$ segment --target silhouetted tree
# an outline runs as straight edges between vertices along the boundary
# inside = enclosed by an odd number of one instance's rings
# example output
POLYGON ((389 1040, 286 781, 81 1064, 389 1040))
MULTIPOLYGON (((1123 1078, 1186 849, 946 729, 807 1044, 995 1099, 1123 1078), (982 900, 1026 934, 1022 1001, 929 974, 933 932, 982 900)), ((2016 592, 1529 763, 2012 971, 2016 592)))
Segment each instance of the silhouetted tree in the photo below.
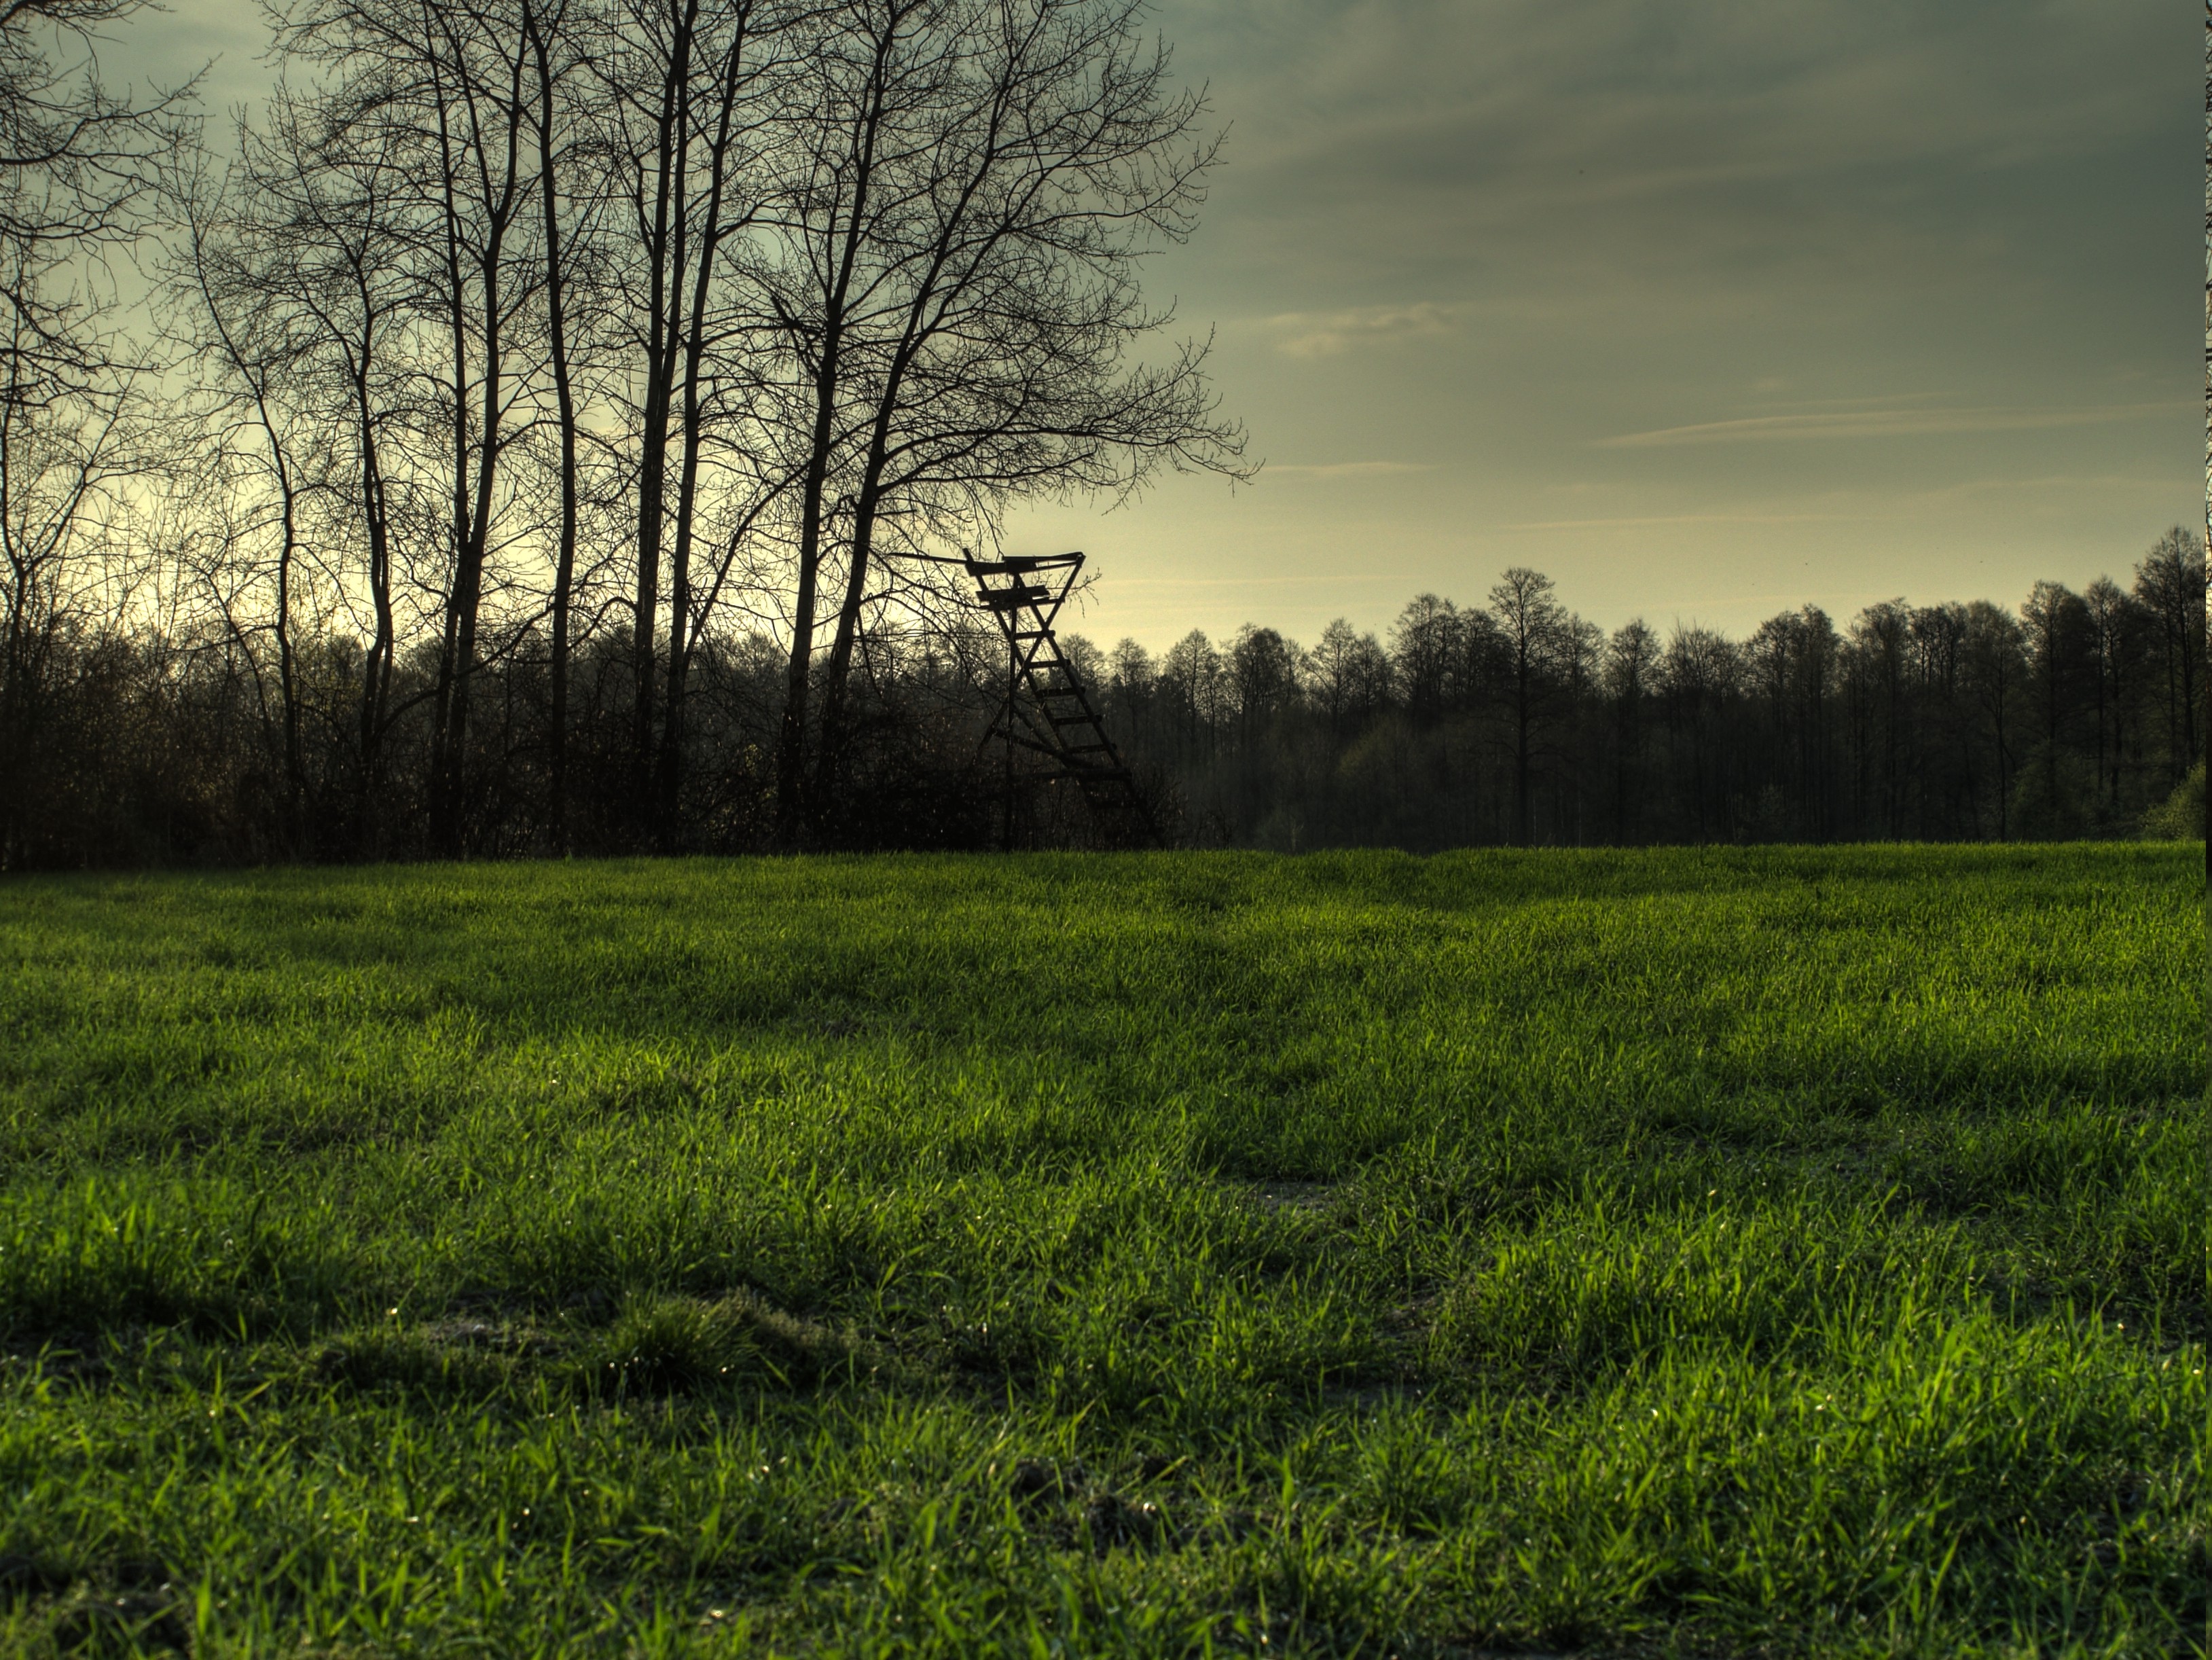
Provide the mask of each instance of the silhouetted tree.
POLYGON ((1524 846, 1533 842, 1531 782, 1541 727, 1553 712, 1552 702, 1571 635, 1567 614, 1554 597, 1551 579, 1524 567, 1513 567, 1490 592, 1490 611, 1499 631, 1507 715, 1513 761, 1515 842, 1524 846))

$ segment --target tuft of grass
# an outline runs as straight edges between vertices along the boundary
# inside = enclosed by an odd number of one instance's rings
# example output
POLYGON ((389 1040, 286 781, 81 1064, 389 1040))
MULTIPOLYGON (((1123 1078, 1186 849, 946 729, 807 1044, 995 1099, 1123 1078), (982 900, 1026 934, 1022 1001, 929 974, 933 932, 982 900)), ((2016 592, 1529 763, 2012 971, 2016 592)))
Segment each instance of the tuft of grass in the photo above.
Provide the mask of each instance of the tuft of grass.
POLYGON ((745 1385, 785 1388, 814 1383, 834 1355, 830 1339, 750 1296, 740 1294, 713 1302, 687 1297, 635 1296, 626 1300, 611 1323, 594 1336, 577 1372, 586 1391, 650 1395, 737 1389, 745 1385))
POLYGON ((2201 848, 2072 847, 670 861, 21 879, 0 888, 0 1651, 33 1654, 1467 1655, 1485 1651, 1771 1656, 2172 1656, 2207 1651, 2206 1072, 2201 848))

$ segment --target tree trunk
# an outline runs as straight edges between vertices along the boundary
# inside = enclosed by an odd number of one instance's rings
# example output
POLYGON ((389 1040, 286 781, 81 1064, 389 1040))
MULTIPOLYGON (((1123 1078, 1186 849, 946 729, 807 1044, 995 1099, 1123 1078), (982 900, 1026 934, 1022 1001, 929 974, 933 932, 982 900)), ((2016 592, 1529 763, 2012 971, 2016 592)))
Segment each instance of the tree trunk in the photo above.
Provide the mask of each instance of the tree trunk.
POLYGON ((573 593, 578 508, 577 454, 578 427, 568 346, 562 246, 553 139, 555 106, 549 49, 534 6, 525 0, 522 23, 533 54, 539 82, 538 156, 546 265, 547 308, 560 449, 558 526, 550 621, 548 753, 548 836, 554 852, 568 852, 568 730, 573 593))
POLYGON ((858 120, 851 149, 854 168, 846 229, 838 241, 833 222, 824 238, 839 243, 836 267, 824 295, 821 343, 811 380, 816 406, 802 489, 800 543, 784 708, 778 735, 775 843, 786 850, 797 847, 805 826, 805 749, 827 477, 830 463, 850 289, 870 207, 878 143, 886 104, 885 70, 904 15, 902 11, 875 40, 866 106, 858 120))
POLYGON ((396 637, 386 492, 367 379, 367 351, 354 380, 363 509, 369 550, 368 578, 374 635, 363 665, 359 724, 361 805, 355 835, 356 851, 365 856, 378 854, 384 740, 396 637))
POLYGON ((451 315, 452 494, 448 532, 454 563, 445 605, 435 694, 429 796, 431 845, 449 857, 459 850, 456 727, 465 725, 465 695, 460 689, 465 672, 459 662, 460 617, 465 605, 467 550, 474 540, 469 517, 468 474, 466 295, 460 264, 458 203, 455 197, 450 132, 442 82, 434 82, 443 186, 446 295, 451 315))
POLYGON ((298 854, 306 787, 299 721, 299 690, 291 624, 293 570, 297 552, 296 495, 273 427, 267 427, 280 496, 281 540, 278 557, 276 636, 278 643, 283 766, 287 786, 285 837, 289 852, 298 854))
POLYGON ((821 554, 823 502, 834 422, 838 334, 834 319, 825 338, 823 359, 815 380, 816 411, 801 502, 801 537, 793 612, 793 634, 787 670, 785 705, 778 735, 775 844, 789 851, 799 844, 803 822, 805 740, 811 671, 816 600, 821 554))
POLYGON ((872 550, 872 532, 880 508, 882 477, 887 464, 888 426, 894 391, 887 393, 876 422, 855 508, 849 564, 835 635, 825 672, 814 793, 817 801, 828 800, 842 756, 845 738, 844 720, 850 666, 865 598, 866 576, 872 550))
POLYGON ((683 175, 688 162, 690 112, 690 57, 699 0, 687 0, 673 39, 656 131, 656 178, 653 224, 647 252, 650 266, 646 351, 647 377, 641 441, 638 498, 638 562, 634 605, 632 748, 639 802, 648 803, 653 755, 654 642, 665 510, 668 423, 681 323, 683 271, 685 263, 683 175))
POLYGON ((658 795, 657 836, 664 847, 672 847, 678 838, 689 660, 694 518, 702 432, 700 387, 705 343, 704 319, 710 294, 715 258, 726 228, 723 222, 729 153, 743 55, 747 44, 746 19, 740 15, 722 71, 715 133, 711 149, 708 197, 701 230, 684 366, 678 503, 671 563, 669 646, 658 795))
MULTIPOLYGON (((433 781, 433 841, 441 853, 457 857, 464 849, 463 787, 473 682, 477 663, 483 583, 501 444, 503 326, 501 264, 520 179, 522 58, 514 57, 505 105, 505 154, 497 198, 486 199, 483 245, 470 256, 478 273, 483 332, 480 423, 471 490, 466 411, 465 281, 461 268, 460 215, 442 76, 436 74, 433 48, 433 88, 438 107, 448 277, 453 307, 454 365, 454 578, 447 605, 447 657, 441 667, 445 719, 433 781)), ((482 122, 476 121, 474 140, 482 150, 482 122)), ((475 114, 473 88, 465 93, 475 114)))

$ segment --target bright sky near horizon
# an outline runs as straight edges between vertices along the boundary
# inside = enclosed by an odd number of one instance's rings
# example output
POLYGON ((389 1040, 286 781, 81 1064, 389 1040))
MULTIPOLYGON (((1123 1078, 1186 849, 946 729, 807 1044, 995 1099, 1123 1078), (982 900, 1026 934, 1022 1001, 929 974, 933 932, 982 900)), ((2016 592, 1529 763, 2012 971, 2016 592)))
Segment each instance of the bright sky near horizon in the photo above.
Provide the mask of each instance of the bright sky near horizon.
MULTIPOLYGON (((1150 285, 1192 332, 1214 331, 1216 384, 1267 465, 1251 486, 1170 478, 1132 507, 1044 506, 1016 517, 1010 550, 1087 549, 1098 577, 1077 628, 1106 643, 1127 633, 1159 648, 1194 626, 1222 637, 1253 620, 1310 641, 1336 615, 1378 630, 1419 590, 1477 603, 1508 564, 1547 571, 1567 605, 1598 623, 1698 621, 1737 633, 1808 600, 1844 617, 1879 598, 2020 599, 2033 581, 2125 575, 2166 526, 2201 522, 2195 240, 2199 23, 2171 0, 1161 0, 1156 17, 1185 81, 1206 83, 1229 144, 1198 236, 1156 262, 1150 285)), ((219 54, 208 98, 216 107, 259 94, 262 27, 249 0, 173 0, 102 52, 111 77, 179 70, 219 54)))

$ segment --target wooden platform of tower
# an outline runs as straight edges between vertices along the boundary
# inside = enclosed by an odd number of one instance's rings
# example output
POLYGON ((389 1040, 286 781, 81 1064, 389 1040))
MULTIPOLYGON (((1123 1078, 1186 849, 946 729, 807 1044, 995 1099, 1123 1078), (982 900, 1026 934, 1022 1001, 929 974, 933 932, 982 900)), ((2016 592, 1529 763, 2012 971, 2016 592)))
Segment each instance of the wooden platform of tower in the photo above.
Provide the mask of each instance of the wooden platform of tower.
POLYGON ((1156 822, 1129 769, 1108 735, 1091 696, 1058 643, 1053 624, 1082 567, 1083 553, 963 561, 977 586, 976 604, 994 614, 1010 647, 1006 696, 988 735, 1014 745, 1042 754, 1058 769, 1054 775, 1073 781, 1079 789, 1105 843, 1122 847, 1164 845, 1156 822))

